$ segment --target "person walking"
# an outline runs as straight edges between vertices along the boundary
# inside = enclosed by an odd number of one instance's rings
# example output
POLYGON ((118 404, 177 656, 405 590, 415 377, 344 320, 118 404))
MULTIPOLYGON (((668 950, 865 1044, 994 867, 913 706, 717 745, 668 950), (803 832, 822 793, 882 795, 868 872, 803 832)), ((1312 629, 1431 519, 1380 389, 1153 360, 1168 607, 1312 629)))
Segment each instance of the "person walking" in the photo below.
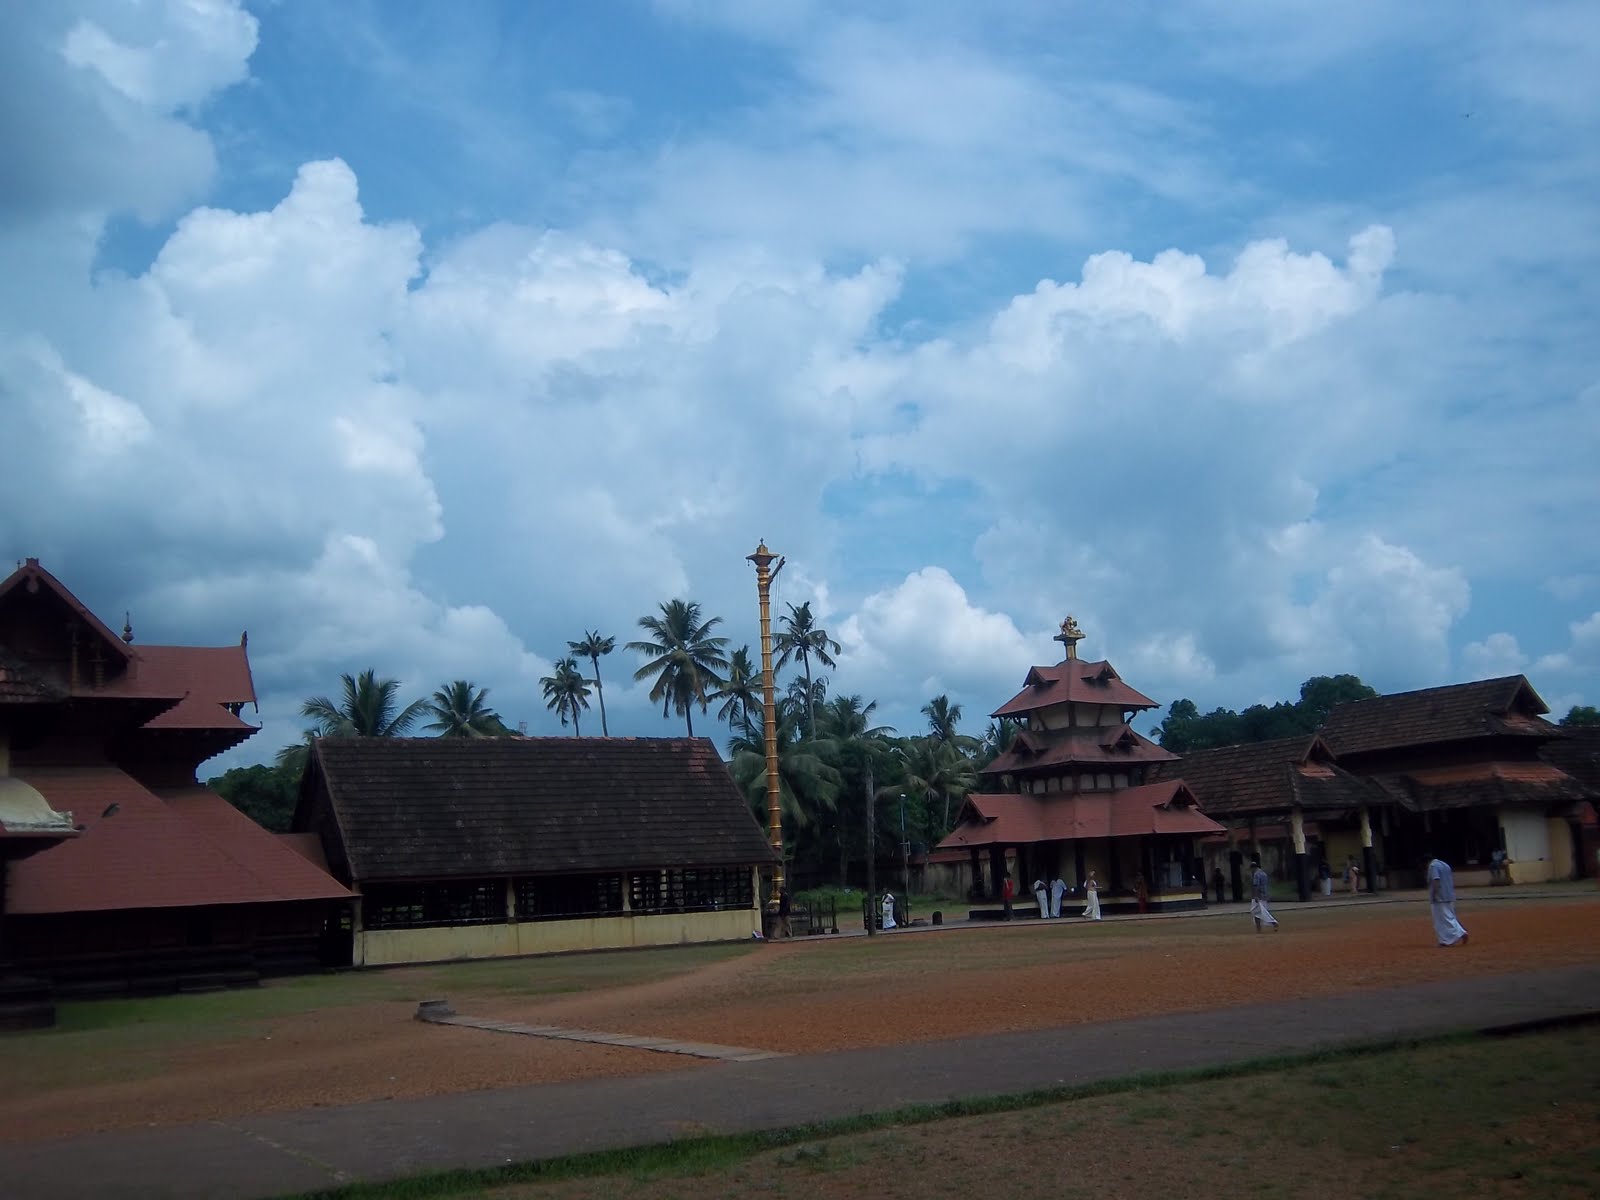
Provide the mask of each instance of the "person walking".
POLYGON ((1052 881, 1050 887, 1050 917, 1055 918, 1060 918, 1063 897, 1067 890, 1067 886, 1059 874, 1052 881))
POLYGON ((1092 869, 1088 874, 1085 884, 1086 906, 1082 915, 1086 919, 1098 921, 1102 919, 1098 893, 1099 887, 1095 873, 1092 869))
POLYGON ((1032 886, 1041 919, 1047 919, 1049 915, 1049 904, 1047 888, 1042 878, 1036 878, 1032 886))
POLYGON ((1279 928, 1279 924, 1268 908, 1270 885, 1270 879, 1257 858, 1251 860, 1252 872, 1251 876, 1252 896, 1250 912, 1257 933, 1261 932, 1264 926, 1269 926, 1276 932, 1279 928))
POLYGON ((1433 857, 1428 864, 1426 875, 1428 883, 1432 920, 1438 944, 1442 947, 1468 944, 1468 934, 1457 918, 1455 911, 1455 893, 1452 868, 1439 857, 1433 857))
POLYGON ((1140 872, 1135 875, 1135 893, 1137 912, 1146 914, 1149 910, 1149 892, 1147 883, 1143 874, 1140 872))
POLYGON ((1353 855, 1348 857, 1347 865, 1345 871, 1345 879, 1349 893, 1354 894, 1360 890, 1360 881, 1361 869, 1353 855))
POLYGON ((1212 883, 1215 901, 1218 905, 1224 903, 1225 877, 1220 865, 1213 868, 1212 883))

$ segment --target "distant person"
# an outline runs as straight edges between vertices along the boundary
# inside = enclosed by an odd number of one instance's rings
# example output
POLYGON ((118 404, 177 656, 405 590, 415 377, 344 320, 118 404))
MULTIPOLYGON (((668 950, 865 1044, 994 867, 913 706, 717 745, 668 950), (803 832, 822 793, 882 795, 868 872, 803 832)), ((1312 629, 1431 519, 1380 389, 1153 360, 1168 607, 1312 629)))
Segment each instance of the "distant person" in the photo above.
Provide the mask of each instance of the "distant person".
POLYGON ((882 922, 881 927, 885 930, 891 930, 897 928, 896 911, 896 902, 892 893, 886 892, 882 898, 881 907, 882 922))
POLYGON ((1345 873, 1345 881, 1349 892, 1353 894, 1360 890, 1360 883, 1361 869, 1353 855, 1348 857, 1345 873))
POLYGON ((1057 918, 1061 917, 1062 900, 1067 890, 1067 886, 1059 874, 1052 881, 1050 888, 1050 917, 1057 918))
POLYGON ((1320 889, 1323 896, 1328 897, 1332 895, 1332 872, 1329 864, 1325 857, 1319 862, 1318 874, 1320 889))
POLYGON ((1212 885, 1216 904, 1220 904, 1224 902, 1226 880, 1220 865, 1214 868, 1212 879, 1212 885))
POLYGON ((1507 882, 1506 861, 1506 853, 1503 848, 1497 847, 1491 852, 1490 861, 1491 882, 1494 886, 1507 882))
POLYGON ((1088 874, 1085 884, 1086 906, 1082 915, 1086 919, 1098 921, 1102 919, 1101 910, 1098 894, 1099 887, 1095 873, 1092 869, 1088 874))
POLYGON ((1426 875, 1428 883, 1432 920, 1438 943, 1441 947, 1468 944, 1468 934, 1458 921, 1455 911, 1455 893, 1452 868, 1440 858, 1434 856, 1428 864, 1426 875))
POLYGON ((1136 873, 1135 880, 1135 891, 1137 911, 1145 914, 1149 909, 1149 892, 1147 883, 1142 873, 1136 873))
POLYGON ((1009 874, 1005 876, 1002 888, 1003 910, 1003 919, 1009 921, 1013 919, 1013 905, 1015 897, 1015 886, 1009 874))
POLYGON ((1041 877, 1035 880, 1032 886, 1041 919, 1046 919, 1049 915, 1049 904, 1047 888, 1041 877))
POLYGON ((1251 876, 1252 896, 1250 912, 1257 933, 1261 932, 1264 926, 1269 926, 1276 932, 1279 928, 1279 923, 1269 910, 1268 903, 1270 896, 1270 878, 1261 865, 1259 859, 1251 859, 1252 872, 1251 876))

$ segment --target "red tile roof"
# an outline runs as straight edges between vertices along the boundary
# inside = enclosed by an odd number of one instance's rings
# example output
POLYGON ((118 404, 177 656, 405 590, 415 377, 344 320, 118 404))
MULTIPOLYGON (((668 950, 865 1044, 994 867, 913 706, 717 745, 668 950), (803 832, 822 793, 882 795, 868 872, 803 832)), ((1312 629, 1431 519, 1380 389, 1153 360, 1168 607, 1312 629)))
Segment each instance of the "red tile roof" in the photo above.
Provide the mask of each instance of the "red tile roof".
POLYGON ((1046 841, 1162 834, 1211 833, 1223 831, 1223 827, 1196 809, 1194 796, 1181 779, 1117 790, 1069 793, 973 793, 966 798, 957 827, 936 846, 937 851, 989 845, 1017 845, 1046 841))
POLYGON ((1588 799, 1592 791, 1554 765, 1539 761, 1450 765, 1382 776, 1385 788, 1402 797, 1407 805, 1421 812, 1479 806, 1522 805, 1551 810, 1567 809, 1588 799))
POLYGON ((982 773, 994 775, 1021 772, 1053 766, 1083 764, 1126 769, 1130 764, 1176 761, 1178 757, 1139 734, 1125 724, 1040 731, 1024 730, 1019 732, 1008 749, 1000 754, 982 773))
POLYGON ((1069 658, 1054 666, 1034 666, 1029 670, 1023 691, 991 714, 992 717, 1015 716, 1068 702, 1105 704, 1125 709, 1149 709, 1157 707, 1156 703, 1125 684, 1108 661, 1093 662, 1069 658))
POLYGON ((208 789, 197 787, 157 796, 114 767, 34 768, 16 771, 58 810, 71 810, 84 833, 14 865, 8 870, 6 912, 18 914, 346 899, 351 893, 208 789))
POLYGON ((254 703, 256 699, 245 646, 241 645, 220 647, 140 646, 126 672, 97 689, 85 689, 89 695, 116 698, 176 697, 177 704, 147 722, 145 729, 255 729, 222 706, 254 703))
POLYGON ((1338 757, 1395 749, 1498 736, 1550 738, 1556 736, 1556 727, 1541 718, 1548 708, 1523 675, 1505 677, 1381 696, 1337 705, 1318 732, 1338 757))

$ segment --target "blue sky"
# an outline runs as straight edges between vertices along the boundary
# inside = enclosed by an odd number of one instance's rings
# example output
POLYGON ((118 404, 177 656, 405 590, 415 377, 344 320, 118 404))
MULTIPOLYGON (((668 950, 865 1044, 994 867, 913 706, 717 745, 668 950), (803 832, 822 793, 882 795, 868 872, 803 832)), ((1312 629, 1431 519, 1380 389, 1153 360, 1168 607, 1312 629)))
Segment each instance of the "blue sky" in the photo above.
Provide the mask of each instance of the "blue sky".
MULTIPOLYGON (((0 60, 0 400, 13 453, 0 477, 0 553, 38 556, 102 614, 130 611, 144 641, 230 641, 248 627, 265 731, 218 766, 264 758, 298 733, 298 700, 370 665, 418 695, 465 676, 532 732, 559 733, 537 681, 587 627, 630 640, 638 618, 675 595, 697 599, 737 645, 756 640, 750 551, 761 537, 789 556, 780 601, 810 601, 845 647, 832 680, 911 732, 929 695, 946 690, 977 719, 1007 699, 1069 611, 1130 681, 1157 699, 1237 706, 1289 697, 1308 675, 1352 671, 1387 691, 1524 670, 1554 707, 1600 702, 1600 553, 1593 533, 1600 426, 1600 221, 1600 11, 1589 5, 1223 3, 763 4, 690 0, 582 5, 87 0, 19 9, 0 60)), ((667 734, 620 650, 604 663, 613 732, 667 734)))

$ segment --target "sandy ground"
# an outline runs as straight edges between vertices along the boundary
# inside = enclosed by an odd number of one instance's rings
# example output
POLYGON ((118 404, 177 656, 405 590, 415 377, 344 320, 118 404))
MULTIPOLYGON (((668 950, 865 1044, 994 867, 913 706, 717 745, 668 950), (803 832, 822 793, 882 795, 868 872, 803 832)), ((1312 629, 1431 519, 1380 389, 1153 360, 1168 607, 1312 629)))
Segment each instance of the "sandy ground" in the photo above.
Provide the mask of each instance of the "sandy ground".
MULTIPOLYGON (((1071 1024, 1600 961, 1600 900, 1463 903, 1471 945, 1445 950, 1433 945, 1425 904, 1376 905, 1340 911, 1281 908, 1282 932, 1256 935, 1246 916, 995 926, 768 945, 676 977, 535 1001, 451 991, 448 999, 463 1014, 796 1052, 808 1052, 1071 1024)), ((718 1064, 646 1051, 546 1040, 416 1023, 412 1003, 388 1001, 337 1007, 265 1023, 247 1036, 125 1051, 128 1063, 54 1064, 54 1074, 16 1070, 24 1086, 0 1097, 0 1141, 26 1141, 105 1129, 211 1120, 359 1101, 669 1070, 717 1070, 718 1064)))

